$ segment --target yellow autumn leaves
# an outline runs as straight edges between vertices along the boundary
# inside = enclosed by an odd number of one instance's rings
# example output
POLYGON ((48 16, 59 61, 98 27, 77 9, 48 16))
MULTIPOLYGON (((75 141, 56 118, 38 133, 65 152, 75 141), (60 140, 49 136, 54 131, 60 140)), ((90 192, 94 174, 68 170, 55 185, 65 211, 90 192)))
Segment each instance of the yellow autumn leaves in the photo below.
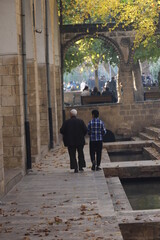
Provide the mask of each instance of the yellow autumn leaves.
POLYGON ((68 18, 72 24, 82 23, 88 20, 88 24, 91 20, 92 23, 101 22, 106 25, 111 22, 115 21, 115 25, 112 31, 116 28, 121 24, 123 28, 131 25, 135 33, 135 46, 139 46, 140 42, 144 41, 144 45, 148 45, 147 44, 150 38, 154 35, 156 30, 158 26, 158 22, 160 11, 160 0, 100 0, 72 0, 68 1, 64 0, 66 8, 67 9, 63 8, 63 13, 66 19, 68 18))

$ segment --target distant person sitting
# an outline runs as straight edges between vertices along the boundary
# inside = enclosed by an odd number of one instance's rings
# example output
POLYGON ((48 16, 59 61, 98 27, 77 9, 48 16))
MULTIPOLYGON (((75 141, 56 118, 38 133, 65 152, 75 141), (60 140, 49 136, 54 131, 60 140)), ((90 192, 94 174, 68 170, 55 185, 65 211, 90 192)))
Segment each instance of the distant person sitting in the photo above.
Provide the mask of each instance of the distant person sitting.
POLYGON ((90 96, 90 92, 88 86, 86 85, 81 94, 81 96, 90 96))
POLYGON ((107 85, 105 88, 104 86, 104 90, 102 92, 102 96, 111 96, 112 98, 112 102, 117 102, 117 100, 113 94, 113 91, 112 93, 107 85))
POLYGON ((91 93, 91 95, 98 96, 102 95, 100 93, 100 90, 99 92, 97 87, 94 87, 91 93))
POLYGON ((80 85, 80 89, 82 92, 85 87, 85 82, 83 80, 80 85))
POLYGON ((108 86, 107 86, 103 88, 102 95, 104 96, 109 95, 113 95, 108 86))

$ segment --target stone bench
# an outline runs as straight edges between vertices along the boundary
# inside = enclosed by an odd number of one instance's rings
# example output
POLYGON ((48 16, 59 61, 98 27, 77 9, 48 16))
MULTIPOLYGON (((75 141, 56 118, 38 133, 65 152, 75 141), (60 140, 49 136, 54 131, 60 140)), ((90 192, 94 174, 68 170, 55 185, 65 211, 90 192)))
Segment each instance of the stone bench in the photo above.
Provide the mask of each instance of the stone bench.
POLYGON ((144 100, 155 100, 160 99, 160 90, 159 92, 155 92, 154 91, 150 92, 144 92, 144 100))
POLYGON ((106 95, 95 96, 91 95, 93 96, 81 96, 81 103, 82 105, 89 104, 95 104, 106 103, 110 103, 114 102, 113 96, 112 95, 108 95, 104 96, 106 95))

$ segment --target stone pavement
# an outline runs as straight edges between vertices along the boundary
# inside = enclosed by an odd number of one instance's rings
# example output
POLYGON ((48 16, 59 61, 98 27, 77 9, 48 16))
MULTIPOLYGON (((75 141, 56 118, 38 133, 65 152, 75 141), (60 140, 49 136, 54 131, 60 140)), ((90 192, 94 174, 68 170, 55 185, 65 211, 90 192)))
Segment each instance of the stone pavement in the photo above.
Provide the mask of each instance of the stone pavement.
MULTIPOLYGON (((5 240, 81 240, 85 239, 90 240, 118 240, 123 239, 119 228, 109 192, 104 175, 103 170, 95 172, 91 171, 91 165, 88 150, 88 144, 85 147, 85 153, 87 165, 84 172, 75 173, 69 169, 69 159, 67 149, 63 147, 57 147, 51 151, 42 159, 41 163, 35 164, 34 163, 33 170, 22 179, 2 200, 0 207, 0 239, 5 240)), ((105 160, 105 149, 103 152, 102 167, 105 160)))

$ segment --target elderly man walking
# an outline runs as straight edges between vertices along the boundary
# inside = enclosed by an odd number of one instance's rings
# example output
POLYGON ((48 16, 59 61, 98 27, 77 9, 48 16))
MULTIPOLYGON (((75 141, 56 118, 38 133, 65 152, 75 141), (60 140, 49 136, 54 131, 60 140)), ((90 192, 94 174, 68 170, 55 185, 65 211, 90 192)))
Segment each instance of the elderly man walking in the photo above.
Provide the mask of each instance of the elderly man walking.
POLYGON ((68 147, 68 151, 70 158, 70 169, 74 169, 74 172, 77 173, 79 168, 79 171, 84 171, 83 168, 86 167, 86 163, 85 161, 83 149, 85 144, 85 136, 87 132, 87 128, 83 120, 77 118, 77 111, 76 109, 72 109, 70 112, 70 119, 69 119, 65 121, 64 122, 60 130, 60 132, 63 136, 63 141, 65 146, 68 147), (76 152, 78 152, 78 164, 77 161, 76 156, 76 152))

